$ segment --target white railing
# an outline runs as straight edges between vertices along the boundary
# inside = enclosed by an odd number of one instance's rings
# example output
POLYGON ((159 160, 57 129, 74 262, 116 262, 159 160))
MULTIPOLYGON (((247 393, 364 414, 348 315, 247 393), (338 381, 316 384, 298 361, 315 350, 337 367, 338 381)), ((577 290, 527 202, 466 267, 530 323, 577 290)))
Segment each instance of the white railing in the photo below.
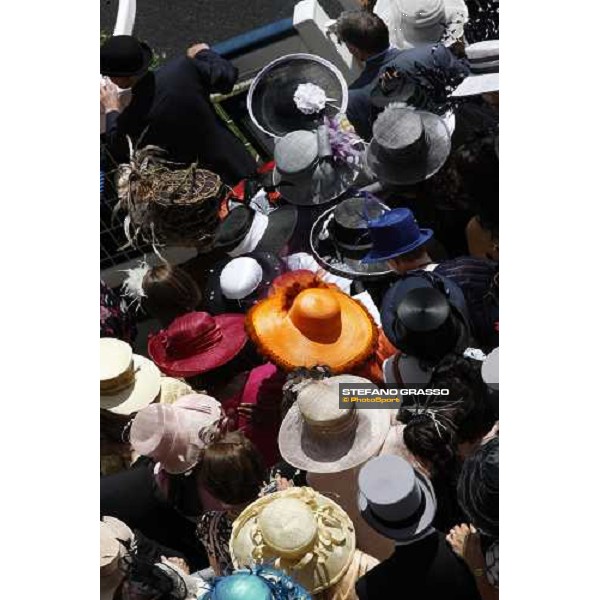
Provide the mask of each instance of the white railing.
POLYGON ((118 12, 115 26, 113 31, 113 35, 130 35, 132 34, 135 22, 136 10, 136 0, 119 0, 118 12))

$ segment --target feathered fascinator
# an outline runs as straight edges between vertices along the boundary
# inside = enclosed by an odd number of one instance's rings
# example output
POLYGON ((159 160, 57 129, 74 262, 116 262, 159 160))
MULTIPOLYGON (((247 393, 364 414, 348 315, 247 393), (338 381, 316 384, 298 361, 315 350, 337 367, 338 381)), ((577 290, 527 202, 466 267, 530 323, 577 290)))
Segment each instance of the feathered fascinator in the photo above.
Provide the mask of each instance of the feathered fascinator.
POLYGON ((211 589, 199 597, 199 600, 310 600, 311 596, 306 590, 283 572, 267 566, 259 566, 251 569, 241 569, 228 576, 216 578, 212 584, 211 589))
POLYGON ((139 309, 142 299, 147 296, 143 288, 143 284, 144 278, 150 269, 150 265, 143 259, 137 266, 131 269, 124 270, 123 272, 126 273, 126 277, 122 285, 122 292, 129 302, 129 306, 134 305, 139 309))

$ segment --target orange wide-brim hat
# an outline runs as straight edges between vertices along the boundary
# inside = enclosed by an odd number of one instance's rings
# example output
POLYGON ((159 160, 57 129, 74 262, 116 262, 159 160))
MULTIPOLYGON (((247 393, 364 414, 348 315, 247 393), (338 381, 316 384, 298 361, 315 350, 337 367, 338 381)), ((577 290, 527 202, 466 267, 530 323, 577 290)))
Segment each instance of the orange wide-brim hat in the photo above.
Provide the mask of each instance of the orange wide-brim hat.
POLYGON ((316 365, 327 365, 335 373, 347 372, 354 367, 364 363, 374 352, 377 340, 377 328, 370 314, 363 305, 343 292, 335 285, 326 283, 310 271, 295 271, 281 276, 274 281, 268 297, 251 308, 247 314, 246 321, 247 332, 262 354, 279 366, 288 370, 298 367, 312 367, 316 365))

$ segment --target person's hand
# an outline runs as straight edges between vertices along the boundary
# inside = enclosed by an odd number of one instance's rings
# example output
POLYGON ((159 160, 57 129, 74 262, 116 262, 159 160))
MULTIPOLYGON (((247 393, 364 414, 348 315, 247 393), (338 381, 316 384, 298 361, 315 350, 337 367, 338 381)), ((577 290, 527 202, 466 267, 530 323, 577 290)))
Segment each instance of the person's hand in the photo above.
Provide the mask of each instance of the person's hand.
POLYGON ((247 418, 251 423, 259 424, 273 419, 277 414, 277 407, 270 405, 261 405, 246 403, 241 403, 237 408, 238 414, 247 418))
POLYGON ((209 45, 205 43, 199 43, 191 46, 187 51, 187 56, 191 58, 193 58, 201 51, 210 49, 209 45))
POLYGON ((111 81, 107 79, 100 84, 100 101, 102 105, 107 113, 114 110, 120 111, 120 107, 119 88, 111 81))
POLYGON ((485 568, 485 560, 481 549, 480 534, 472 525, 462 524, 459 526, 454 527, 446 537, 455 553, 463 558, 472 571, 485 568))
POLYGON ((167 558, 161 555, 161 562, 167 565, 171 564, 177 567, 186 575, 190 575, 190 569, 187 563, 183 558, 177 557, 171 557, 167 558))

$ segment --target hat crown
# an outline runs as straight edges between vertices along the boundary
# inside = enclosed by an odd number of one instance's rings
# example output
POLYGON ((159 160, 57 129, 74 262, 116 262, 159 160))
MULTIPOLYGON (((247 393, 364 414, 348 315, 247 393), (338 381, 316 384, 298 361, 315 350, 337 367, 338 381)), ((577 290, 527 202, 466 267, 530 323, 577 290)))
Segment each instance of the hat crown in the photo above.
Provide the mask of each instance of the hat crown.
POLYGON ((153 404, 139 411, 136 415, 132 423, 130 435, 130 442, 135 451, 144 456, 155 458, 158 462, 162 462, 171 450, 180 425, 177 418, 177 409, 172 405, 153 404))
POLYGON ((100 51, 101 59, 101 73, 118 73, 122 74, 129 73, 133 74, 137 73, 143 68, 145 60, 143 49, 139 41, 133 37, 128 35, 121 35, 112 37, 103 44, 100 51))
POLYGON ((274 153, 274 157, 277 169, 282 176, 291 177, 300 175, 309 172, 315 165, 318 158, 318 140, 315 132, 301 130, 289 133, 276 142, 274 153))
POLYGON ((177 318, 172 322, 168 329, 164 331, 166 355, 170 359, 178 359, 187 357, 212 347, 222 339, 222 333, 215 319, 210 314, 203 312, 194 312, 177 318))
POLYGON ((338 380, 333 381, 329 378, 324 380, 311 382, 300 390, 297 399, 297 405, 305 423, 314 433, 327 435, 339 433, 349 429, 355 429, 357 424, 357 414, 353 405, 348 408, 340 408, 338 394, 338 380))
POLYGON ((340 337, 342 328, 341 307, 334 291, 324 288, 313 288, 304 290, 297 295, 290 310, 289 318, 298 330, 311 341, 325 344, 333 343, 340 337))
POLYGON ((378 218, 368 223, 374 250, 387 254, 396 252, 396 255, 401 255, 405 248, 412 247, 417 240, 419 240, 421 232, 415 217, 411 210, 404 208, 399 208, 388 211, 378 218))
POLYGON ((380 154, 399 164, 404 162, 409 163, 417 162, 424 157, 427 151, 428 143, 427 136, 421 115, 412 109, 391 105, 377 118, 373 128, 373 138, 380 150, 380 154))
POLYGON ((415 27, 429 27, 445 20, 444 0, 401 0, 400 5, 402 16, 405 21, 415 27))
POLYGON ((293 558, 303 554, 314 545, 317 534, 317 523, 313 510, 304 502, 296 498, 287 498, 283 497, 275 500, 264 508, 258 518, 258 524, 265 543, 283 557, 288 558, 293 558))
POLYGON ((421 332, 430 332, 438 330, 447 320, 450 315, 450 306, 448 301, 444 295, 439 290, 429 287, 419 287, 409 291, 399 304, 397 310, 397 315, 399 319, 405 327, 412 331, 421 332))
POLYGON ((117 394, 133 385, 135 381, 135 372, 133 358, 133 350, 130 345, 123 341, 113 338, 100 338, 100 391, 102 395, 113 395, 117 394))
POLYGON ((220 580, 216 583, 211 595, 211 600, 273 600, 273 596, 269 585, 260 577, 256 575, 248 573, 234 573, 220 580))
POLYGON ((381 519, 391 522, 401 522, 417 513, 422 503, 423 493, 417 482, 413 467, 403 458, 393 455, 386 455, 371 459, 360 471, 358 481, 360 493, 365 497, 372 512, 381 519))
POLYGON ((220 275, 220 285, 224 296, 229 299, 238 300, 245 298, 254 292, 259 286, 263 278, 263 270, 257 260, 251 257, 239 257, 229 262, 222 271, 220 275))

